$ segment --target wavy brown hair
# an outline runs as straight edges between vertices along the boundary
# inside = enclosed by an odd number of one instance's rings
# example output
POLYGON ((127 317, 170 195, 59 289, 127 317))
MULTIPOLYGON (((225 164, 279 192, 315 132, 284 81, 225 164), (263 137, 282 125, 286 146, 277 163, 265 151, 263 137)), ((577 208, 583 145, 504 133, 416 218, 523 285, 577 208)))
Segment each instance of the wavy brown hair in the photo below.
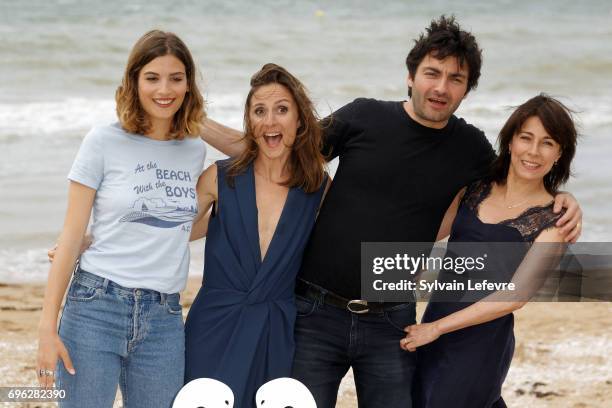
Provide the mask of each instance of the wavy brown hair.
POLYGON ((151 30, 142 36, 136 43, 130 53, 121 84, 115 93, 117 115, 124 130, 131 133, 144 134, 151 130, 151 124, 148 116, 140 104, 138 93, 138 80, 141 69, 155 58, 168 55, 172 55, 179 59, 185 66, 188 91, 181 106, 174 116, 169 136, 170 139, 181 139, 187 136, 199 136, 202 121, 205 116, 203 99, 196 82, 196 69, 193 59, 189 50, 182 40, 174 33, 157 30, 151 30))
POLYGON ((502 128, 498 137, 499 153, 496 159, 492 164, 490 179, 500 184, 505 184, 511 162, 509 146, 514 136, 520 132, 523 125, 531 117, 539 118, 546 131, 560 146, 561 156, 549 172, 544 177, 544 186, 548 193, 555 196, 560 185, 566 182, 571 174, 571 163, 574 157, 578 138, 578 133, 572 115, 573 111, 558 100, 542 92, 516 108, 502 128))
POLYGON ((324 167, 325 161, 321 152, 322 144, 322 131, 316 111, 304 85, 285 69, 279 65, 268 63, 252 76, 250 83, 251 88, 246 99, 244 117, 244 126, 246 147, 242 154, 232 161, 226 173, 228 184, 233 187, 235 177, 245 172, 258 155, 259 150, 249 114, 253 95, 260 87, 270 84, 279 84, 286 88, 291 94, 298 109, 299 125, 288 163, 290 174, 289 179, 282 184, 289 187, 299 187, 309 194, 319 189, 324 180, 324 167))

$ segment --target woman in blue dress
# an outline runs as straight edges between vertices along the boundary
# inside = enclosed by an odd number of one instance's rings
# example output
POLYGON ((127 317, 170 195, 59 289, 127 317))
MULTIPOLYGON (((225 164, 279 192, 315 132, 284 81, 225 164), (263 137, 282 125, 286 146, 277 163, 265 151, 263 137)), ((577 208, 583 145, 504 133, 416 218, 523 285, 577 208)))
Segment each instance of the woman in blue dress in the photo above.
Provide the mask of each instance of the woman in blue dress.
MULTIPOLYGON (((251 88, 245 105, 245 140, 247 147, 239 157, 217 162, 206 170, 197 185, 200 216, 213 207, 208 223, 203 284, 189 312, 186 322, 186 382, 201 377, 213 378, 228 384, 235 394, 235 407, 255 406, 254 396, 259 386, 272 379, 290 376, 294 349, 293 332, 296 313, 294 302, 294 287, 304 248, 316 217, 328 179, 324 171, 324 159, 320 152, 321 132, 313 106, 302 84, 283 68, 273 64, 267 64, 251 78, 251 88)), ((205 227, 198 223, 194 235, 203 235, 205 227)))
MULTIPOLYGON (((486 269, 481 275, 494 272, 496 277, 516 284, 516 296, 505 297, 499 292, 491 293, 482 301, 465 301, 466 292, 459 293, 456 301, 448 301, 449 297, 441 293, 434 293, 420 324, 406 327, 407 336, 401 340, 401 347, 409 351, 418 350, 418 366, 415 388, 415 406, 430 408, 442 407, 469 408, 506 407, 501 395, 502 385, 508 371, 514 350, 513 319, 512 312, 522 307, 537 289, 543 271, 550 268, 563 250, 563 237, 554 225, 561 214, 553 213, 553 198, 559 186, 568 179, 576 145, 577 133, 569 110, 557 100, 542 94, 529 100, 515 110, 502 129, 499 136, 500 154, 493 166, 491 177, 473 184, 459 194, 449 209, 442 224, 439 238, 443 237, 451 225, 448 250, 457 253, 480 250, 481 246, 468 243, 524 243, 519 246, 510 244, 512 251, 488 257, 486 269), (534 245, 533 242, 560 243, 534 245)), ((441 270, 437 281, 451 282, 459 276, 452 270, 441 270)))

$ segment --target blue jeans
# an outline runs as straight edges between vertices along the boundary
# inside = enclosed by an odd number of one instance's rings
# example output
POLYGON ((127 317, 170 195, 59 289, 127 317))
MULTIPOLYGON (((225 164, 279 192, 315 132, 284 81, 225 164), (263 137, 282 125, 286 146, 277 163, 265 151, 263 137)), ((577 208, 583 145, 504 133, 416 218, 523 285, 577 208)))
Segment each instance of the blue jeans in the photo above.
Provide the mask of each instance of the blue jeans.
POLYGON ((416 366, 416 354, 401 350, 399 342, 405 335, 402 328, 415 323, 416 311, 414 304, 404 304, 395 306, 380 313, 357 314, 323 303, 323 294, 320 299, 312 300, 299 296, 295 297, 298 314, 295 329, 296 350, 294 358, 293 377, 306 385, 315 397, 318 408, 333 408, 336 402, 339 384, 351 365, 353 369, 359 408, 412 408, 411 388, 416 366))
POLYGON ((184 368, 184 329, 179 294, 164 294, 151 290, 126 288, 106 279, 79 269, 75 273, 68 292, 60 323, 59 334, 68 350, 76 371, 74 376, 67 373, 60 359, 57 368, 57 388, 66 390, 67 400, 59 405, 66 408, 112 407, 118 384, 121 389, 124 407, 169 408, 183 384, 184 368))

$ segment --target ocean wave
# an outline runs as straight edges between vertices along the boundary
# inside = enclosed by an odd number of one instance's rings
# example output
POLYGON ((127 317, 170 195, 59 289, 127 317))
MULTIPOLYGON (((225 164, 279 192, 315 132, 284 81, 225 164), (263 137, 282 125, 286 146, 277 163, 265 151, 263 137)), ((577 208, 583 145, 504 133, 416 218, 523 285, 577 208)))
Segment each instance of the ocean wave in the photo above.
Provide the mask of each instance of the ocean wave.
MULTIPOLYGON (((0 249, 0 283, 10 284, 25 283, 43 283, 47 280, 50 264, 47 259, 47 248, 38 247, 26 249, 0 249)), ((202 240, 191 244, 191 258, 189 272, 189 276, 197 276, 202 274, 203 257, 202 240)))
MULTIPOLYGON (((82 135, 93 126, 108 124, 116 121, 115 102, 111 99, 68 98, 63 100, 30 102, 26 103, 0 103, 0 141, 12 140, 25 136, 29 138, 53 135, 63 136, 82 135)), ((505 93, 488 93, 476 91, 461 104, 457 113, 460 117, 465 117, 467 121, 481 127, 491 129, 499 129, 514 107, 536 94, 527 92, 505 93)), ((579 97, 575 98, 559 98, 577 112, 577 119, 587 128, 603 128, 612 126, 612 96, 602 96, 594 98, 579 97)), ((237 129, 242 128, 245 95, 238 93, 205 94, 208 115, 215 120, 237 129)), ((351 99, 348 95, 345 101, 339 101, 330 106, 325 98, 318 102, 318 110, 323 113, 340 107, 351 99)), ((345 94, 346 89, 330 90, 334 95, 338 93, 345 94)), ((353 90, 362 89, 355 86, 353 90)))
MULTIPOLYGON (((115 101, 111 99, 68 98, 63 100, 41 101, 22 103, 0 103, 0 141, 10 141, 22 137, 68 136, 83 135, 93 126, 109 124, 117 121, 115 110, 115 101)), ((216 120, 235 128, 242 129, 242 116, 245 96, 238 94, 222 94, 206 96, 208 114, 216 120)))
MULTIPOLYGON (((474 95, 470 95, 461 105, 458 111, 458 116, 465 117, 467 121, 482 127, 493 127, 499 130, 505 121, 516 107, 538 93, 536 92, 524 92, 487 94, 475 91, 474 95)), ((575 112, 575 118, 579 126, 586 129, 599 129, 609 127, 612 123, 612 97, 607 95, 598 97, 569 97, 554 94, 552 96, 560 100, 575 112)))
POLYGON ((5 135, 35 137, 61 134, 66 135, 85 132, 92 126, 109 123, 116 121, 114 100, 95 100, 79 98, 70 98, 65 100, 24 103, 0 103, 0 138, 5 135))
POLYGON ((46 256, 47 248, 33 248, 24 250, 10 249, 4 249, 0 250, 0 282, 5 283, 40 282, 44 281, 47 277, 49 269, 49 263, 46 256))

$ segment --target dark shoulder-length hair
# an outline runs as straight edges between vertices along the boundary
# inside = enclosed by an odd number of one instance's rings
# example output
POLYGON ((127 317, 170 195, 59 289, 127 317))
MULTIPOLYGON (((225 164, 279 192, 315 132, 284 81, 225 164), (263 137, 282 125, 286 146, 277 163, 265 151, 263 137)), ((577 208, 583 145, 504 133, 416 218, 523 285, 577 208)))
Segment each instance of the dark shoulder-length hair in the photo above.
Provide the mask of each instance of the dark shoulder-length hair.
POLYGON ((138 80, 141 69, 155 58, 168 55, 172 55, 179 59, 185 66, 188 91, 179 110, 175 113, 169 135, 170 139, 182 139, 186 136, 199 137, 202 122, 205 116, 203 99, 197 85, 196 76, 196 68, 191 53, 183 41, 174 33, 157 30, 151 30, 143 35, 136 43, 130 53, 121 84, 115 93, 117 115, 123 129, 130 133, 145 134, 151 129, 151 123, 140 103, 138 93, 138 80))
POLYGON ((244 117, 244 125, 246 148, 241 155, 232 160, 226 173, 228 184, 233 187, 235 177, 245 171, 258 155, 259 149, 255 139, 254 130, 249 114, 253 95, 260 87, 270 84, 279 84, 286 88, 291 94, 297 107, 300 126, 297 129, 295 142, 291 148, 291 152, 288 164, 290 172, 290 177, 283 185, 290 187, 298 187, 309 193, 316 191, 322 185, 324 178, 324 168, 325 160, 321 152, 322 144, 322 131, 316 111, 306 89, 300 81, 281 66, 272 63, 268 63, 252 76, 250 83, 251 88, 246 99, 244 117))
POLYGON ((492 165, 491 180, 501 184, 506 182, 510 164, 510 155, 509 146, 514 136, 520 132, 523 125, 530 117, 538 117, 547 132, 560 146, 561 156, 549 172, 544 177, 544 186, 549 193, 555 195, 560 185, 567 181, 571 174, 571 163, 575 154, 578 135, 572 115, 573 111, 568 108, 558 100, 542 92, 516 108, 502 128, 498 136, 499 154, 492 165))

